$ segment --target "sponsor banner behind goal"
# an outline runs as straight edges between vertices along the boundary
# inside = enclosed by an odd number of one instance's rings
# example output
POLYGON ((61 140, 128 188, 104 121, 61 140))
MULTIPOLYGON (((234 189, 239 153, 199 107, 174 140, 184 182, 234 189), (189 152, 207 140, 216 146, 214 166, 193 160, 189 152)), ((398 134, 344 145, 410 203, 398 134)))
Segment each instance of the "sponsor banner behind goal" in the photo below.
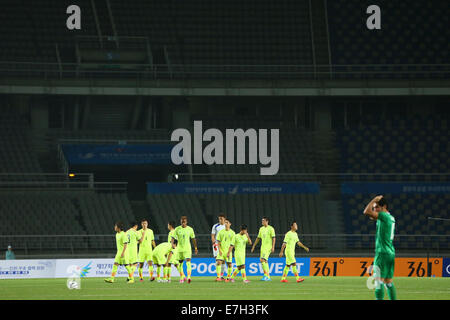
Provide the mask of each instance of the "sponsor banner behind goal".
MULTIPOLYGON (((52 278, 67 278, 75 275, 81 278, 96 277, 110 277, 113 265, 113 259, 53 259, 51 260, 0 260, 0 279, 52 278)), ((128 277, 125 267, 119 266, 116 277, 128 277)), ((148 267, 146 263, 143 270, 143 276, 147 278, 149 277, 148 267)), ((172 267, 172 276, 180 276, 175 267, 172 267)), ((138 278, 138 271, 137 267, 134 276, 138 278)), ((156 266, 154 266, 154 276, 156 276, 156 266)))
MULTIPOLYGON (((216 263, 214 258, 192 258, 192 276, 217 276, 216 271, 216 263)), ((246 258, 245 267, 247 276, 263 276, 264 274, 259 258, 246 258)), ((281 276, 285 265, 285 258, 269 258, 269 270, 271 276, 281 276)), ((309 276, 309 268, 310 258, 296 258, 297 270, 300 276, 309 276)), ((233 271, 236 267, 235 261, 233 257, 233 271)), ((226 275, 227 267, 222 267, 225 275, 226 275)), ((288 275, 293 275, 291 270, 288 275)), ((236 276, 240 278, 240 273, 236 276)))
MULTIPOLYGON (((371 276, 374 258, 364 257, 326 257, 324 258, 311 258, 310 276, 371 276)), ((394 277, 427 277, 427 258, 401 258, 395 258, 395 262, 394 277)), ((430 258, 429 263, 431 270, 431 276, 438 277, 442 277, 442 272, 443 258, 430 258)))
POLYGON ((444 258, 443 261, 442 276, 445 277, 450 277, 450 258, 444 258))

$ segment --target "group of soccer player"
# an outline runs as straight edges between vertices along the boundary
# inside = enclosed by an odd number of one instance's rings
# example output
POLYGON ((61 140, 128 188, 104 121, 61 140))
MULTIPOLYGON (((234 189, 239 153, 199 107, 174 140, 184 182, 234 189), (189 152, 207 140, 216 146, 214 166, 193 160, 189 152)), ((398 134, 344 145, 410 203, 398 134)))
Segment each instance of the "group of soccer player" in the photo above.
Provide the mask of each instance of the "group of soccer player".
MULTIPOLYGON (((213 249, 213 253, 216 260, 216 270, 217 276, 216 281, 234 282, 234 279, 240 271, 245 284, 250 281, 246 278, 245 263, 246 244, 252 245, 252 241, 248 234, 246 225, 242 225, 237 235, 231 228, 231 222, 222 214, 218 215, 219 222, 213 226, 211 233, 211 238, 213 249), (235 260, 237 268, 233 272, 232 267, 232 250, 235 249, 235 260), (224 275, 224 268, 226 263, 227 269, 227 275, 225 279, 224 275)), ((256 239, 250 251, 253 253, 257 244, 261 241, 260 256, 260 260, 264 275, 261 280, 264 281, 271 281, 269 265, 268 260, 271 253, 274 253, 275 249, 276 236, 274 228, 270 225, 268 217, 263 217, 261 226, 256 239)), ((285 235, 282 247, 279 256, 282 257, 284 252, 286 257, 286 263, 281 282, 287 282, 287 275, 291 267, 298 283, 305 280, 299 276, 296 266, 295 253, 296 244, 309 253, 309 249, 299 241, 297 232, 298 228, 297 224, 294 220, 291 224, 290 229, 285 235)))
MULTIPOLYGON (((123 265, 128 271, 127 283, 134 283, 134 272, 139 265, 139 279, 143 282, 143 268, 146 261, 149 268, 150 281, 154 281, 154 266, 157 266, 156 277, 157 282, 170 282, 172 266, 176 267, 180 274, 180 282, 191 282, 191 262, 192 254, 191 239, 194 246, 195 254, 198 254, 197 243, 194 231, 187 223, 187 216, 181 216, 181 225, 176 227, 174 222, 169 222, 167 227, 169 232, 167 241, 156 246, 153 231, 147 227, 149 222, 145 219, 140 222, 142 227, 139 231, 137 223, 133 223, 126 232, 123 223, 119 222, 115 224, 117 252, 110 278, 104 280, 113 283, 119 266, 123 265), (186 261, 187 277, 184 273, 183 266, 186 261), (161 280, 161 268, 163 268, 163 277, 161 280)), ((260 260, 264 274, 261 281, 271 281, 268 261, 269 257, 275 250, 276 234, 267 217, 262 217, 262 225, 254 242, 250 238, 246 225, 241 225, 239 233, 235 233, 231 228, 231 222, 224 214, 220 214, 218 218, 219 222, 212 227, 211 238, 213 253, 216 260, 217 281, 233 282, 240 271, 244 283, 248 283, 245 267, 246 245, 252 245, 251 252, 253 253, 257 244, 261 241, 260 260), (232 263, 233 249, 237 268, 233 271, 232 263), (227 267, 227 276, 223 277, 225 266, 227 267)), ((376 299, 383 299, 386 287, 390 299, 396 300, 396 291, 393 281, 395 258, 395 250, 393 244, 395 228, 395 219, 388 210, 387 200, 381 195, 372 199, 367 205, 363 214, 376 221, 376 238, 374 267, 377 284, 375 292, 376 299)), ((309 248, 300 242, 297 234, 298 226, 296 222, 292 221, 289 231, 285 234, 279 257, 285 256, 286 262, 282 277, 281 282, 287 282, 287 275, 291 267, 297 283, 305 280, 299 276, 296 266, 295 249, 297 245, 309 253, 309 248)))
POLYGON ((119 266, 124 266, 128 272, 127 283, 134 283, 134 274, 137 266, 140 265, 138 270, 140 281, 144 281, 143 274, 143 268, 146 261, 149 269, 150 280, 160 282, 170 282, 172 265, 176 266, 181 276, 180 282, 191 282, 191 258, 192 252, 189 239, 193 239, 196 254, 198 253, 194 232, 192 228, 187 225, 187 217, 183 216, 181 219, 181 225, 177 227, 173 221, 169 222, 167 227, 169 231, 168 240, 157 245, 156 244, 153 231, 149 228, 147 219, 143 219, 141 222, 142 229, 137 230, 138 226, 137 222, 133 222, 128 230, 125 231, 123 222, 118 222, 115 224, 117 252, 115 258, 111 276, 104 281, 113 283, 119 266), (183 263, 186 259, 187 271, 187 279, 183 272, 183 263), (156 277, 154 277, 154 266, 156 266, 156 277), (163 270, 163 279, 161 279, 161 267, 163 270))
MULTIPOLYGON (((137 266, 140 280, 144 282, 143 269, 146 261, 149 269, 150 281, 165 282, 171 282, 171 274, 172 266, 176 267, 180 275, 180 283, 191 282, 191 262, 192 254, 191 239, 194 246, 195 254, 199 254, 194 231, 188 224, 187 216, 181 216, 181 225, 176 227, 174 222, 169 222, 167 227, 169 232, 167 241, 156 245, 153 231, 149 228, 147 218, 141 221, 142 228, 138 231, 138 224, 134 221, 126 232, 122 222, 117 222, 114 227, 116 234, 116 242, 117 250, 112 271, 111 277, 105 279, 106 282, 113 283, 119 266, 124 266, 128 272, 127 283, 134 283, 134 274, 137 266), (186 262, 186 276, 183 268, 184 262, 186 262), (154 266, 156 266, 156 278, 154 274, 154 266), (161 278, 161 267, 163 271, 163 278, 161 278)), ((246 246, 253 244, 246 225, 241 225, 239 233, 235 233, 231 228, 231 221, 221 213, 218 217, 219 222, 213 226, 211 236, 213 251, 216 262, 217 281, 234 282, 236 276, 240 272, 244 283, 248 283, 245 267, 246 246), (233 249, 237 268, 233 271, 232 265, 233 249), (227 275, 225 278, 223 267, 227 265, 227 275)), ((260 260, 264 274, 262 281, 271 281, 268 261, 270 254, 275 251, 275 229, 269 225, 269 217, 262 217, 262 224, 256 239, 251 249, 253 253, 256 246, 261 240, 260 260)), ((293 220, 289 230, 285 235, 279 256, 286 255, 286 263, 281 282, 287 282, 287 275, 291 267, 298 283, 305 280, 299 276, 296 266, 295 253, 296 244, 308 252, 308 248, 299 241, 297 230, 297 223, 293 220)))

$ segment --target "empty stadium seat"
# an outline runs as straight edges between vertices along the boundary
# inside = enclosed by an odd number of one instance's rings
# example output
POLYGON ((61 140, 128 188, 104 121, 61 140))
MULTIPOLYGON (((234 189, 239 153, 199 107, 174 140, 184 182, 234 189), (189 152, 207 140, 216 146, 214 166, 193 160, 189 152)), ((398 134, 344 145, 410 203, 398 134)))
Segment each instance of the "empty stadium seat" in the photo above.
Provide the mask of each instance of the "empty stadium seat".
POLYGON ((433 71, 433 68, 423 69, 423 73, 416 73, 412 75, 411 71, 417 71, 417 67, 404 65, 419 64, 448 64, 450 61, 448 53, 450 32, 443 17, 450 15, 448 2, 437 0, 432 0, 424 2, 397 2, 382 0, 376 3, 381 9, 381 30, 368 30, 365 20, 369 17, 366 13, 367 8, 375 3, 367 1, 327 0, 330 38, 331 58, 333 65, 350 65, 349 67, 334 67, 334 71, 341 71, 334 74, 334 78, 361 78, 361 75, 356 72, 352 74, 343 74, 342 71, 362 71, 357 65, 372 65, 372 67, 365 67, 365 70, 380 72, 370 77, 379 79, 394 78, 418 78, 443 77, 445 74, 426 72, 433 71), (385 66, 388 64, 394 64, 397 66, 385 66), (354 69, 351 65, 355 65, 354 69))
MULTIPOLYGON (((438 223, 431 225, 427 218, 428 217, 450 218, 448 214, 450 210, 450 194, 441 195, 431 194, 383 194, 390 201, 389 210, 396 220, 396 235, 394 245, 400 248, 426 248, 425 236, 431 234, 445 236, 448 230, 448 224, 438 223)), ((375 223, 363 215, 364 208, 376 194, 363 194, 359 193, 352 195, 343 195, 343 208, 345 213, 346 233, 351 234, 374 234, 376 229, 375 223)), ((449 248, 449 245, 444 236, 435 241, 434 245, 441 248, 449 248)), ((370 240, 363 241, 362 245, 368 248, 370 240)), ((351 243, 348 243, 349 247, 353 247, 351 243)))

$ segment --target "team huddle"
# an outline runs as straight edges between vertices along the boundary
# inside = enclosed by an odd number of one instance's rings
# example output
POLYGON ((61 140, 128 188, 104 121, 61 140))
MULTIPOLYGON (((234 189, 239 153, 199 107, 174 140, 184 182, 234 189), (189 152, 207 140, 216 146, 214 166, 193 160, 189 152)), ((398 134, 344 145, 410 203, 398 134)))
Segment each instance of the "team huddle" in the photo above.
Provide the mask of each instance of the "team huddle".
MULTIPOLYGON (((142 229, 138 230, 138 224, 133 222, 126 232, 122 222, 117 222, 114 227, 116 234, 116 242, 117 250, 111 275, 105 282, 113 283, 119 266, 124 266, 128 272, 127 283, 134 283, 134 274, 137 266, 140 280, 143 281, 143 268, 146 261, 148 266, 150 281, 165 282, 171 282, 171 274, 172 266, 176 267, 180 275, 180 283, 191 282, 191 265, 192 251, 191 240, 194 246, 194 253, 198 254, 197 242, 193 228, 187 225, 187 216, 181 216, 181 225, 176 227, 174 222, 169 222, 167 227, 169 231, 167 241, 156 245, 153 232, 148 226, 148 222, 145 218, 141 222, 142 229), (186 276, 184 272, 184 262, 186 262, 186 276), (156 266, 156 278, 154 274, 154 266, 156 266), (164 271, 161 279, 161 267, 164 271)), ((245 269, 246 247, 253 244, 246 225, 241 225, 239 233, 235 233, 231 228, 231 222, 221 213, 218 223, 214 225, 211 234, 213 252, 216 262, 217 281, 234 282, 236 276, 240 272, 244 283, 248 283, 245 269), (233 250, 236 266, 234 272, 232 266, 233 250), (225 278, 223 267, 227 264, 227 274, 225 278)), ((263 281, 271 281, 268 262, 269 256, 275 249, 275 229, 269 225, 269 218, 263 216, 262 225, 251 249, 253 253, 257 245, 261 240, 260 260, 264 273, 263 281)), ((279 256, 286 255, 286 264, 281 282, 287 282, 287 275, 291 267, 297 282, 301 282, 305 279, 300 278, 296 268, 295 252, 296 244, 308 252, 309 248, 303 245, 299 240, 297 232, 298 227, 295 221, 291 224, 291 229, 285 235, 279 256)))

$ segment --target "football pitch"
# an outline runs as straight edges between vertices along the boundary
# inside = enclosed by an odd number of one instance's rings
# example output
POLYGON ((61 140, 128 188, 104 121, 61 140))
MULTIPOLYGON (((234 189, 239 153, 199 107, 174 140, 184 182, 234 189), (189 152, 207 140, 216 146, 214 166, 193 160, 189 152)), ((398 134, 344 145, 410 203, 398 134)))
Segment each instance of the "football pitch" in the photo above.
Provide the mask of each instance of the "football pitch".
MULTIPOLYGON (((112 284, 104 282, 103 278, 85 278, 81 280, 81 290, 69 290, 66 285, 66 279, 36 279, 0 280, 0 300, 144 300, 286 300, 374 300, 374 291, 369 289, 366 284, 367 278, 355 277, 304 277, 305 281, 297 284, 294 277, 288 278, 289 283, 280 283, 280 277, 273 277, 271 282, 260 281, 260 277, 249 277, 250 283, 244 284, 239 276, 234 283, 215 282, 213 277, 204 277, 194 278, 190 284, 178 282, 178 278, 174 278, 171 283, 163 283, 151 282, 147 279, 143 282, 136 281, 133 285, 126 283, 126 279, 120 277, 112 284)), ((450 300, 450 278, 404 278, 397 277, 394 281, 397 291, 397 299, 402 300, 450 300)))

